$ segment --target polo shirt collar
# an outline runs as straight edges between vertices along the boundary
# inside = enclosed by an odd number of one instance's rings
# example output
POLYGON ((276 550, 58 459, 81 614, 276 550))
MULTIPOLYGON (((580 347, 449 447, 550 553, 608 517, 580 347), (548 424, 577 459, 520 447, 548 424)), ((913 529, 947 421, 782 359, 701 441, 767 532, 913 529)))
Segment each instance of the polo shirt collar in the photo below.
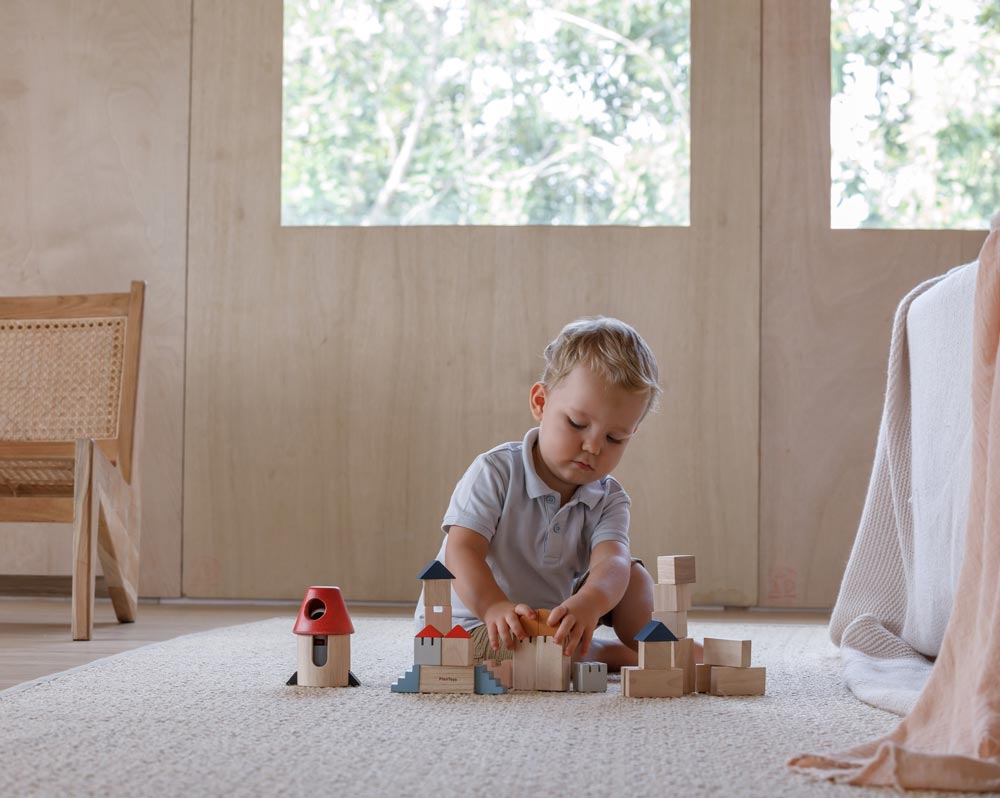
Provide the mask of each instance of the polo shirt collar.
MULTIPOLYGON (((538 440, 539 428, 535 427, 529 430, 523 439, 522 454, 524 468, 526 492, 530 499, 535 499, 554 494, 558 496, 558 492, 549 487, 538 475, 535 468, 533 458, 533 450, 538 440)), ((594 481, 578 487, 568 503, 581 502, 587 505, 589 509, 593 509, 604 496, 603 481, 594 481)))

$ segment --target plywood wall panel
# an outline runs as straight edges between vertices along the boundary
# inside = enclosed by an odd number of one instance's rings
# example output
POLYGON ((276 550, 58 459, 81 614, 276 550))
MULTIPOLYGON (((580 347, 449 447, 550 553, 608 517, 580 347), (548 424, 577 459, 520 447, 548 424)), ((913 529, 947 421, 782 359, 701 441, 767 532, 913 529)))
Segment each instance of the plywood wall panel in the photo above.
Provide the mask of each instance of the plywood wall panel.
POLYGON ((413 576, 437 550, 440 520, 455 483, 475 455, 502 441, 520 438, 531 424, 526 394, 541 370, 541 349, 566 321, 583 314, 606 313, 628 318, 647 337, 665 369, 664 412, 647 420, 618 474, 634 497, 633 546, 642 557, 681 550, 704 557, 699 585, 705 598, 752 604, 756 595, 757 306, 759 169, 757 165, 759 6, 698 3, 692 34, 717 48, 696 61, 704 82, 692 114, 704 145, 697 171, 727 190, 704 190, 693 209, 701 228, 279 228, 278 223, 281 78, 281 5, 263 2, 196 2, 194 18, 190 272, 186 433, 184 590, 194 596, 297 598, 308 584, 338 582, 353 600, 413 600, 419 588, 413 576), (746 124, 747 136, 734 135, 733 124, 746 124))
POLYGON ((884 393, 891 321, 898 302, 917 283, 969 259, 968 232, 829 229, 830 101, 829 4, 818 0, 790 3, 783 0, 764 0, 763 82, 767 89, 763 98, 761 361, 761 462, 760 597, 764 606, 832 607, 858 525, 872 465, 884 393))
MULTIPOLYGON (((137 478, 143 494, 141 595, 177 596, 180 590, 182 414, 186 228, 188 104, 191 9, 189 0, 85 3, 59 2, 4 2, 0 10, 0 294, 126 292, 131 279, 148 281, 141 376, 144 399, 142 430, 146 448, 137 478)), ((72 539, 68 526, 4 525, 0 529, 0 569, 5 573, 68 574, 72 539)))

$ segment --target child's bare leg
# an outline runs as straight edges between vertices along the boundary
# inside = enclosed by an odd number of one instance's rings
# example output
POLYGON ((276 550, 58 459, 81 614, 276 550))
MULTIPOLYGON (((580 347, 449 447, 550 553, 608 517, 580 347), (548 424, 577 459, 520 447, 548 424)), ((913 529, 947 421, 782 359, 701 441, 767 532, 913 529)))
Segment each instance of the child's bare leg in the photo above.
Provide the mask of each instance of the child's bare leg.
POLYGON ((593 639, 588 659, 607 663, 609 672, 619 671, 622 667, 638 665, 638 644, 633 638, 650 619, 653 609, 653 579, 641 564, 633 563, 630 570, 629 584, 623 597, 611 614, 618 641, 593 639))

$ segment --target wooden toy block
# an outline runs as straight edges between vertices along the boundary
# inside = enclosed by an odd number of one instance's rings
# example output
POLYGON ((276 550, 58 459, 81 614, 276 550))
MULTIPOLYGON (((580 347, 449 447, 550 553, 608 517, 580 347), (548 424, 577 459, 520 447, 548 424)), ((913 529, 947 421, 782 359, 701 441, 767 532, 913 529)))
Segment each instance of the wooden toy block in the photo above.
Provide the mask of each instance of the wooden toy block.
POLYGON ((423 587, 423 602, 425 607, 446 606, 452 606, 451 584, 451 580, 441 579, 424 580, 423 587))
POLYGON ((676 641, 639 641, 639 669, 670 669, 674 667, 674 648, 676 641))
POLYGON ((663 623, 653 618, 635 635, 633 639, 640 642, 672 642, 678 639, 663 623))
POLYGON ((751 640, 734 640, 710 638, 706 637, 704 641, 704 664, 741 668, 749 668, 751 663, 751 640))
POLYGON ((435 636, 418 636, 414 638, 414 664, 419 665, 433 665, 438 666, 442 665, 443 638, 439 635, 435 636))
POLYGON ((521 617, 520 622, 526 634, 529 638, 542 637, 550 637, 555 634, 556 628, 551 627, 546 623, 551 610, 545 609, 535 609, 536 614, 536 618, 532 619, 521 617))
POLYGON ((471 636, 463 627, 456 624, 449 633, 442 638, 441 660, 440 664, 447 665, 469 666, 473 664, 473 656, 471 636))
POLYGON ((683 693, 683 686, 684 676, 683 671, 678 669, 660 670, 646 670, 635 667, 625 667, 621 669, 622 683, 622 694, 629 698, 681 697, 683 693))
POLYGON ((606 692, 608 683, 607 664, 600 662, 575 662, 572 667, 572 682, 574 690, 578 692, 606 692))
POLYGON ((693 589, 693 583, 674 584, 665 583, 654 585, 654 611, 685 612, 691 608, 693 589))
POLYGON ((507 659, 497 662, 486 659, 483 663, 490 671, 495 680, 508 689, 513 689, 513 659, 507 659))
POLYGON ((440 580, 453 580, 455 577, 441 562, 435 559, 430 562, 418 575, 417 578, 423 581, 440 580))
POLYGON ((419 688, 420 672, 421 666, 415 664, 412 669, 406 672, 403 676, 399 678, 395 684, 391 685, 391 692, 404 693, 416 693, 420 692, 419 688))
POLYGON ((519 642, 513 653, 512 677, 514 690, 535 690, 537 666, 537 658, 535 641, 539 638, 528 638, 530 639, 519 642))
POLYGON ((695 691, 699 693, 704 693, 706 694, 711 692, 711 676, 712 666, 701 663, 695 664, 695 691))
POLYGON ((475 693, 475 668, 458 666, 431 666, 421 665, 419 676, 419 692, 424 693, 475 693))
POLYGON ((425 606, 425 623, 434 627, 441 632, 442 636, 448 632, 453 627, 452 609, 450 605, 425 606))
POLYGON ((671 632, 676 638, 681 639, 687 636, 688 632, 687 619, 687 612, 677 612, 655 611, 652 614, 652 619, 663 623, 671 632))
POLYGON ((484 664, 474 666, 474 670, 475 694, 490 694, 497 695, 507 693, 507 687, 503 685, 498 681, 484 664))
POLYGON ((551 610, 547 609, 536 609, 537 620, 536 625, 536 636, 543 637, 550 637, 556 634, 557 627, 548 626, 548 620, 551 610))
POLYGON ((554 642, 550 636, 536 638, 535 644, 536 658, 535 690, 544 691, 569 691, 570 685, 571 657, 565 656, 561 645, 554 642))
POLYGON ((297 643, 297 685, 309 687, 348 687, 350 663, 350 635, 315 636, 311 635, 296 635, 297 643))
POLYGON ((672 658, 671 667, 684 670, 684 694, 695 692, 695 682, 696 678, 694 652, 694 641, 690 638, 684 638, 672 644, 672 658))
POLYGON ((764 695, 766 684, 766 668, 760 667, 738 668, 712 665, 710 691, 712 695, 729 696, 741 696, 764 695))
POLYGON ((695 559, 694 555, 671 555, 667 556, 659 556, 657 559, 658 583, 675 584, 694 583, 696 580, 695 559))

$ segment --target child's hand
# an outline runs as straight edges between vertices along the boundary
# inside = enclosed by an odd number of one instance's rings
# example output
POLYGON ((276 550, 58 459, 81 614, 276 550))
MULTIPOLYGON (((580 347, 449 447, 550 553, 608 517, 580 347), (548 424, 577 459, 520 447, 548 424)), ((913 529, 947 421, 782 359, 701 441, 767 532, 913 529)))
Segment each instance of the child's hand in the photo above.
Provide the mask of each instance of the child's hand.
POLYGON ((548 617, 548 625, 558 628, 553 638, 555 643, 563 644, 563 655, 571 656, 580 645, 580 656, 585 656, 589 650, 594 631, 601 617, 601 612, 579 592, 552 610, 548 617))
POLYGON ((516 641, 524 640, 527 636, 518 618, 525 617, 533 620, 537 617, 535 611, 529 606, 525 604, 514 604, 508 600, 494 604, 486 611, 484 619, 487 628, 490 645, 493 651, 499 651, 501 641, 507 650, 513 650, 516 646, 516 641))

